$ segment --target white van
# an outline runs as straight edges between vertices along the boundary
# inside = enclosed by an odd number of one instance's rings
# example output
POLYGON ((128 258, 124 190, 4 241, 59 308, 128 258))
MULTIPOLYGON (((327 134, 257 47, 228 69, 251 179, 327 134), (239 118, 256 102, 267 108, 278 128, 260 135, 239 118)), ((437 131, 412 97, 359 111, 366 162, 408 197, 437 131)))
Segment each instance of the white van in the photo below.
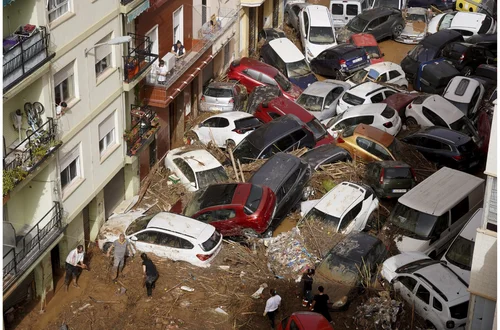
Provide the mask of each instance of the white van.
POLYGON ((441 260, 446 262, 447 266, 451 269, 468 284, 470 283, 471 267, 477 229, 481 226, 483 213, 483 208, 479 208, 474 214, 459 234, 452 243, 441 259, 441 260))
POLYGON ((484 195, 484 180, 461 171, 443 167, 401 197, 389 216, 390 228, 396 232, 394 239, 398 248, 402 252, 417 251, 422 252, 434 258, 446 249, 449 243, 456 237, 467 221, 482 204, 484 195))
POLYGON ((345 26, 351 19, 360 14, 367 9, 371 8, 373 0, 330 0, 330 5, 329 5, 333 18, 333 23, 335 28, 341 28, 345 26))
POLYGON ((302 44, 305 50, 305 58, 308 63, 322 52, 327 49, 337 45, 332 15, 327 7, 319 5, 311 5, 304 8, 299 15, 299 30, 302 44))

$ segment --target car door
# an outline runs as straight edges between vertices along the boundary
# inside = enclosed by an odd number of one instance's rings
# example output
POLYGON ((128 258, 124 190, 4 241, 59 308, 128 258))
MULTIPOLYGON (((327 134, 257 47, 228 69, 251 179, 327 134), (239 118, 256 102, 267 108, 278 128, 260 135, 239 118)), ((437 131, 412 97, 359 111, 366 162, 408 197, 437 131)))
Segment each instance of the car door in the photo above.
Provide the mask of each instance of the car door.
MULTIPOLYGON (((288 211, 298 202, 297 197, 301 198, 300 197, 302 194, 302 189, 297 189, 297 182, 301 168, 297 168, 286 180, 280 189, 283 189, 285 195, 279 203, 281 208, 284 204, 287 206, 285 211, 288 211)), ((284 216, 285 214, 281 214, 284 216)))
POLYGON ((220 116, 218 122, 217 120, 216 126, 212 128, 212 133, 210 139, 210 140, 214 139, 217 146, 224 146, 225 144, 225 137, 229 128, 230 124, 228 119, 221 117, 220 116))
POLYGON ((345 18, 344 23, 346 24, 355 17, 359 14, 361 13, 360 7, 360 3, 359 2, 357 3, 347 3, 345 6, 345 18))
POLYGON ((390 72, 389 70, 389 78, 387 82, 390 83, 401 86, 405 85, 406 87, 407 83, 406 79, 399 71, 395 70, 391 70, 390 72))
POLYGON ((333 19, 333 23, 335 27, 339 27, 347 23, 347 18, 344 14, 345 8, 345 4, 343 3, 335 3, 331 2, 331 8, 330 8, 332 15, 333 19))
POLYGON ((385 147, 380 144, 376 142, 373 142, 369 150, 371 153, 377 157, 382 160, 390 161, 394 160, 393 156, 390 153, 385 147))
POLYGON ((369 22, 366 28, 366 32, 372 34, 375 38, 377 41, 381 39, 383 37, 382 30, 380 27, 382 22, 382 17, 378 17, 369 22))
POLYGON ((137 250, 149 253, 153 253, 159 256, 163 256, 163 251, 158 251, 157 243, 156 243, 158 236, 159 232, 147 229, 134 234, 131 238, 135 245, 137 250))
POLYGON ((430 246, 425 253, 433 257, 445 251, 447 247, 446 244, 453 238, 451 235, 450 220, 450 216, 448 210, 445 213, 437 218, 435 225, 431 233, 430 242, 429 240, 430 246))
POLYGON ((378 93, 370 97, 371 104, 372 103, 379 103, 383 101, 384 100, 384 96, 382 92, 378 92, 378 93))
POLYGON ((324 103, 324 107, 322 113, 323 118, 328 118, 332 117, 335 113, 336 106, 338 102, 339 97, 341 96, 345 88, 341 87, 337 87, 335 88, 329 92, 325 99, 324 103))
POLYGON ((217 126, 219 119, 219 117, 211 117, 203 122, 199 125, 198 134, 200 141, 204 143, 208 143, 211 139, 211 130, 217 126))
POLYGON ((158 245, 157 252, 166 258, 173 260, 189 260, 193 250, 194 246, 192 243, 182 238, 176 236, 172 234, 163 232, 158 232, 156 243, 158 245))
POLYGON ((431 309, 430 304, 431 300, 431 296, 429 288, 421 282, 420 282, 417 287, 415 291, 415 296, 414 300, 415 306, 415 311, 417 315, 419 315, 426 316, 429 312, 431 309))
POLYGON ((418 281, 414 278, 415 277, 402 275, 403 276, 396 277, 393 284, 394 288, 409 305, 413 305, 414 301, 414 294, 418 281))

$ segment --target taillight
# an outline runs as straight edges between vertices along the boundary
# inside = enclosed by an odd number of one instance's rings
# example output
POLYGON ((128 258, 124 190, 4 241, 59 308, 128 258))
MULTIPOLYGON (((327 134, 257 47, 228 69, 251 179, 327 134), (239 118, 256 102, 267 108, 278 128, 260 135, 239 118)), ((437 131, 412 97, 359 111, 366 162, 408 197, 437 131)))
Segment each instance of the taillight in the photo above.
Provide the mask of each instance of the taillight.
POLYGON ((410 168, 410 170, 414 179, 415 182, 417 182, 417 179, 416 174, 413 168, 410 168))
POLYGON ((246 132, 244 130, 240 129, 234 129, 233 131, 239 134, 243 134, 246 132))
POLYGON ((452 158, 458 161, 462 160, 464 158, 460 155, 456 155, 458 156, 452 156, 452 158))
POLYGON ((229 103, 234 103, 234 99, 232 97, 229 101, 229 103))
POLYGON ((382 168, 380 174, 379 183, 382 184, 383 184, 384 178, 385 170, 386 169, 382 168))
POLYGON ((384 127, 389 128, 393 127, 393 126, 392 122, 387 122, 383 124, 384 127))
POLYGON ((203 95, 201 98, 201 101, 205 101, 205 97, 203 95))
POLYGON ((459 60, 462 61, 465 59, 465 54, 466 53, 462 54, 459 60))
POLYGON ((345 143, 345 141, 339 136, 336 141, 338 143, 345 143))
POLYGON ((212 256, 212 254, 207 255, 201 254, 197 254, 196 256, 199 260, 204 261, 205 261, 211 258, 212 256))
POLYGON ((339 63, 340 63, 341 66, 345 66, 346 65, 346 61, 343 59, 341 59, 339 63))

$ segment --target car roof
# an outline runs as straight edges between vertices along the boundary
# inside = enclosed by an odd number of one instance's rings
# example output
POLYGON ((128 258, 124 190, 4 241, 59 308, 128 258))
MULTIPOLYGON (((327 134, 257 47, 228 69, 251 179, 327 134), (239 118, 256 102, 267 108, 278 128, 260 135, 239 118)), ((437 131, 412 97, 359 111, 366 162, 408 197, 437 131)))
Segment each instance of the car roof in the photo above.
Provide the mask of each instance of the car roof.
POLYGON ((427 13, 427 9, 420 7, 410 7, 406 9, 406 10, 408 14, 417 14, 426 15, 427 13))
POLYGON ((290 154, 281 152, 275 154, 264 163, 253 175, 248 182, 259 185, 263 185, 267 186, 276 192, 281 185, 296 168, 300 166, 302 162, 300 158, 290 154))
POLYGON ((295 102, 285 97, 277 97, 267 102, 267 106, 273 108, 277 109, 285 114, 290 114, 296 116, 300 120, 305 123, 307 123, 315 118, 314 116, 310 114, 307 110, 295 102))
POLYGON ((481 84, 477 80, 466 77, 461 76, 457 76, 452 78, 447 87, 443 95, 444 98, 451 100, 467 103, 469 103, 475 91, 479 87, 480 89, 481 84), (463 94, 464 95, 458 95, 455 93, 459 84, 463 81, 469 81, 463 94))
POLYGON ((384 103, 377 103, 375 104, 366 104, 349 107, 342 115, 342 119, 341 120, 348 118, 355 117, 363 115, 380 115, 385 109, 388 105, 384 103))
POLYGON ((376 91, 384 89, 388 89, 388 87, 381 85, 371 81, 367 81, 353 87, 348 91, 347 92, 354 95, 359 96, 364 98, 365 97, 369 94, 376 91))
POLYGON ((412 135, 428 135, 433 136, 447 140, 451 144, 457 146, 462 145, 468 142, 472 139, 467 135, 461 132, 453 130, 448 128, 436 126, 429 127, 423 128, 412 135))
POLYGON ((337 85, 335 84, 322 81, 317 81, 308 86, 301 94, 319 96, 324 97, 332 90, 337 87, 342 85, 337 85))
POLYGON ((160 212, 151 219, 148 223, 147 228, 157 228, 167 230, 173 232, 196 239, 200 238, 204 232, 208 230, 212 232, 216 229, 213 226, 188 217, 177 214, 166 212, 160 212))
POLYGON ((313 149, 309 150, 303 154, 300 158, 309 163, 314 167, 318 164, 323 160, 331 157, 339 153, 342 153, 348 156, 348 152, 344 149, 340 147, 333 144, 324 144, 313 149))
POLYGON ((433 94, 428 97, 423 101, 421 105, 425 106, 435 112, 449 124, 453 123, 463 117, 464 117, 464 113, 455 106, 441 95, 433 94))
POLYGON ((361 263, 366 257, 369 252, 375 245, 379 244, 380 240, 376 237, 364 232, 360 232, 356 233, 352 233, 348 235, 340 242, 334 247, 330 250, 329 254, 330 254, 361 263))
POLYGON ((405 107, 410 103, 416 98, 420 95, 417 93, 396 93, 392 95, 391 95, 382 101, 381 103, 385 103, 392 107, 396 109, 403 106, 405 107))
POLYGON ((357 49, 360 49, 355 45, 347 43, 343 43, 345 44, 340 44, 329 48, 324 51, 325 52, 334 52, 342 55, 357 49))
POLYGON ((281 59, 286 63, 291 63, 300 61, 305 59, 303 54, 292 41, 287 38, 278 38, 269 42, 269 46, 271 46, 281 59))
POLYGON ((369 164, 377 164, 384 168, 402 167, 407 168, 411 168, 411 166, 404 162, 400 161, 381 161, 377 162, 373 162, 369 164))
POLYGON ((245 57, 241 58, 241 59, 233 61, 234 65, 235 66, 231 65, 231 67, 235 67, 242 66, 246 69, 253 69, 260 72, 264 73, 272 77, 274 77, 278 72, 278 70, 270 65, 267 64, 252 58, 245 57), (235 64, 239 61, 239 65, 235 64))
POLYGON ((485 14, 473 12, 464 12, 460 11, 455 14, 452 20, 449 29, 461 28, 465 28, 477 30, 481 28, 483 22, 487 15, 485 14))
POLYGON ((309 13, 311 20, 310 25, 311 23, 311 27, 328 27, 332 26, 332 23, 330 19, 329 10, 327 7, 320 5, 308 5, 310 6, 306 6, 304 10, 305 10, 309 13))
POLYGON ((305 329, 332 329, 331 325, 325 317, 319 313, 306 311, 302 311, 298 312, 293 312, 292 316, 296 317, 305 329))
POLYGON ((377 46, 378 44, 375 38, 372 34, 366 33, 356 33, 358 34, 353 34, 351 37, 352 39, 357 45, 362 46, 377 46))
POLYGON ((216 117, 221 118, 225 118, 234 121, 240 119, 252 117, 254 117, 252 114, 241 111, 226 111, 228 112, 223 112, 212 116, 206 119, 205 121, 211 118, 215 118, 216 117))
POLYGON ((473 190, 484 182, 484 180, 467 173, 445 167, 443 167, 399 198, 398 202, 402 204, 424 213, 439 216, 450 209, 456 202, 461 200, 469 194, 473 190))
POLYGON ((195 193, 201 200, 199 207, 199 211, 200 210, 211 207, 232 204, 236 191, 239 185, 248 185, 248 183, 229 183, 225 184, 214 184, 210 185, 205 188, 199 190, 195 193))
POLYGON ((353 133, 367 137, 378 142, 386 147, 387 147, 393 142, 395 138, 392 135, 374 127, 364 124, 358 124, 353 133))
POLYGON ((361 14, 357 15, 361 18, 369 21, 373 19, 382 15, 386 15, 395 13, 400 12, 398 9, 386 7, 375 7, 377 8, 370 9, 363 11, 361 14))
MULTIPOLYGON (((412 273, 421 275, 442 292, 446 297, 449 304, 453 305, 453 302, 457 300, 465 300, 462 298, 468 298, 470 294, 467 287, 454 272, 444 265, 440 263, 435 263, 419 269, 412 273)), ((430 283, 424 282, 428 285, 430 283)))
POLYGON ((459 39, 463 40, 463 36, 457 31, 450 29, 444 29, 439 31, 424 38, 419 44, 423 45, 427 48, 435 48, 436 45, 440 47, 444 44, 451 42, 455 39, 459 39))
POLYGON ((366 190, 361 186, 353 183, 347 182, 342 182, 336 186, 332 189, 325 195, 320 200, 314 207, 315 208, 329 215, 340 218, 347 210, 349 210, 352 204, 364 196, 366 190))
POLYGON ((373 69, 379 72, 384 72, 392 70, 397 70, 401 71, 402 70, 400 66, 398 64, 391 62, 385 61, 378 63, 369 65, 368 67, 364 68, 364 70, 368 71, 371 69, 373 69))
POLYGON ((228 89, 232 89, 236 83, 237 82, 211 82, 208 86, 208 88, 213 88, 228 89))
POLYGON ((199 172, 208 170, 222 166, 221 164, 211 153, 204 149, 191 150, 187 147, 179 147, 181 148, 174 149, 169 152, 169 156, 173 159, 180 158, 187 162, 194 172, 199 172))
POLYGON ((245 138, 255 147, 260 150, 268 146, 270 141, 274 141, 279 138, 283 136, 287 135, 292 131, 294 131, 302 127, 303 124, 300 123, 300 119, 293 115, 289 114, 280 117, 269 122, 264 124, 252 132, 245 138))

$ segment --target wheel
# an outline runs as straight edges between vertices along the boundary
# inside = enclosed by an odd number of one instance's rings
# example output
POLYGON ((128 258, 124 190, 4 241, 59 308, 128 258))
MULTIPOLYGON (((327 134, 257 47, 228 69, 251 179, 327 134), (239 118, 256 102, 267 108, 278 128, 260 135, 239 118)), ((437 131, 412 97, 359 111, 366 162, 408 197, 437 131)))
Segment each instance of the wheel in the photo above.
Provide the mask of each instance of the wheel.
POLYGON ((471 67, 467 66, 463 68, 461 72, 462 75, 467 77, 471 75, 473 71, 473 69, 471 67))
POLYGON ((393 28, 393 37, 394 39, 400 36, 403 30, 403 26, 402 25, 398 25, 393 28))
POLYGON ((40 115, 44 113, 45 109, 43 105, 39 102, 34 102, 33 105, 33 107, 37 114, 40 115))
POLYGON ((234 149, 236 145, 234 141, 230 139, 226 141, 226 149, 230 149, 229 148, 232 150, 234 150, 234 149))
POLYGON ((103 246, 103 250, 102 248, 103 253, 107 253, 112 244, 111 242, 106 242, 103 246))
POLYGON ((412 117, 407 117, 406 120, 406 125, 409 126, 418 126, 418 122, 412 117))
POLYGON ((433 324, 433 323, 427 320, 425 321, 426 325, 427 330, 428 329, 432 329, 436 330, 437 329, 433 324))

